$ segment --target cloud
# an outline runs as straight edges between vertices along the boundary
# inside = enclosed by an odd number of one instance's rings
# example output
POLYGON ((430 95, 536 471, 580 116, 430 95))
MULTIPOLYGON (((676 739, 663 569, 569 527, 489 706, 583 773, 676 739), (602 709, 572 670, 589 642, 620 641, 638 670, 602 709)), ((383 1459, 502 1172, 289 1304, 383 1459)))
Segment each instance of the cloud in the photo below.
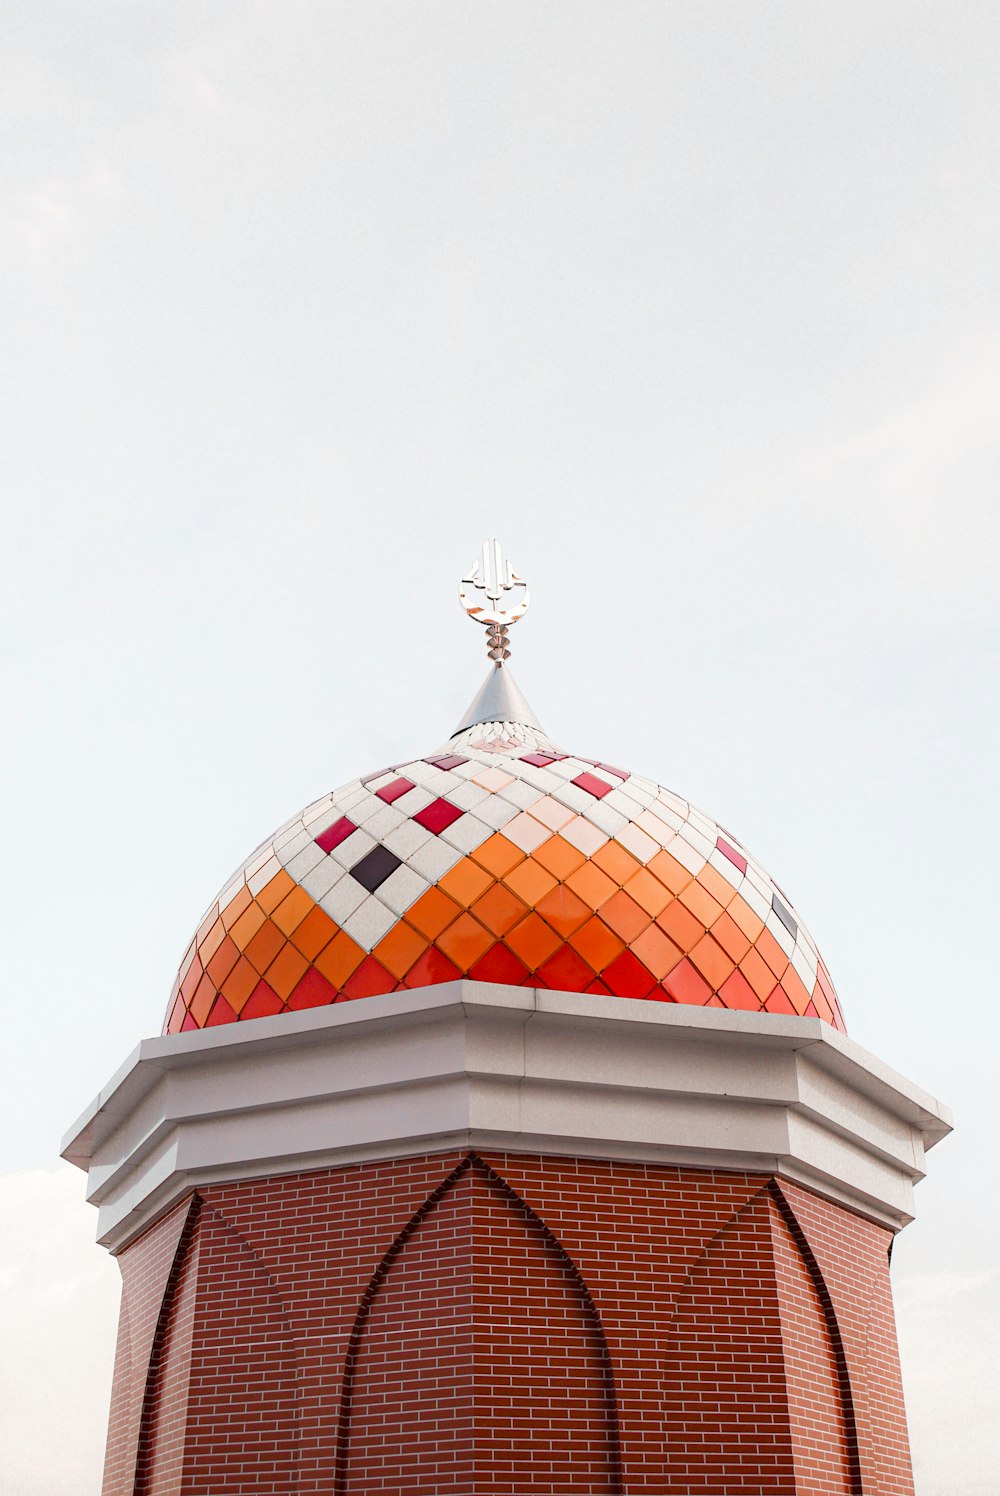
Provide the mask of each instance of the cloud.
POLYGON ((117 1321, 119 1276, 116 1264, 95 1241, 96 1211, 84 1202, 84 1176, 68 1166, 52 1171, 20 1172, 0 1175, 0 1405, 4 1411, 5 1436, 0 1446, 0 1489, 22 1496, 99 1496, 117 1321))

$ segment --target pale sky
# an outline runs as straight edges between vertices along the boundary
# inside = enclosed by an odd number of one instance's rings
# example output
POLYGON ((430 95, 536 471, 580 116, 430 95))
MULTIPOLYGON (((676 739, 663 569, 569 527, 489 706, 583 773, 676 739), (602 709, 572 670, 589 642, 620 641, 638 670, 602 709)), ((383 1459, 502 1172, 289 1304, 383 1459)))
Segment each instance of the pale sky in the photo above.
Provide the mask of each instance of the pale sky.
POLYGON ((514 634, 514 673, 544 725, 566 748, 650 774, 731 827, 790 893, 830 965, 853 1037, 955 1109, 957 1132, 937 1149, 892 1262, 919 1496, 1000 1494, 1000 1211, 993 1182, 997 1129, 998 600, 1000 436, 1000 16, 992 3, 950 3, 523 3, 79 3, 9 0, 0 19, 0 578, 2 702, 3 1127, 0 1166, 0 1487, 19 1496, 98 1496, 114 1333, 117 1268, 94 1243, 80 1175, 56 1162, 59 1137, 141 1036, 158 1033, 177 962, 204 907, 253 846, 307 801, 366 770, 440 745, 486 673, 482 636, 459 613, 456 583, 486 534, 496 534, 533 587, 532 613, 514 634))

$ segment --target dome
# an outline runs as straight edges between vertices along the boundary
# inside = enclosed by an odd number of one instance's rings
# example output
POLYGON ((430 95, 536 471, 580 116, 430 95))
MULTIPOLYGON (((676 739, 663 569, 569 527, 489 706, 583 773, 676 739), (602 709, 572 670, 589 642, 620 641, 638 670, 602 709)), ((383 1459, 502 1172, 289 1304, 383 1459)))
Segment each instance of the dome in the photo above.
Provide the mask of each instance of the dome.
POLYGON ((207 911, 182 963, 168 1009, 165 1032, 189 1030, 464 978, 630 998, 819 1017, 844 1032, 842 1014, 828 973, 794 906, 735 836, 679 796, 636 772, 555 748, 539 726, 499 660, 461 728, 443 749, 365 774, 309 805, 253 852, 207 911))

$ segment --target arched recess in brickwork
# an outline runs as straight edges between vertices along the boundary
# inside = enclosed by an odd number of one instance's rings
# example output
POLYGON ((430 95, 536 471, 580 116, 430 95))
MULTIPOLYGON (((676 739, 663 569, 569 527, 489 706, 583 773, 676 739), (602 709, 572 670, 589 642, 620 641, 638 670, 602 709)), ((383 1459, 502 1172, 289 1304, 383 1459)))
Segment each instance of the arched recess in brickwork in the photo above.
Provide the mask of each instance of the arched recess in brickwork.
POLYGON ((703 1496, 730 1490, 753 1490, 757 1496, 782 1496, 795 1489, 782 1349, 782 1335, 771 1243, 770 1203, 764 1189, 751 1198, 707 1244, 672 1305, 665 1340, 662 1392, 663 1488, 703 1496))
POLYGON ((574 1264, 548 1228, 493 1169, 471 1152, 435 1189, 389 1248, 362 1297, 348 1347, 337 1446, 337 1496, 362 1496, 393 1489, 415 1496, 464 1491, 542 1496, 617 1495, 621 1489, 617 1410, 610 1358, 599 1316, 574 1264))
POLYGON ((292 1496, 298 1488, 299 1425, 297 1352, 287 1312, 272 1277, 257 1254, 219 1211, 203 1204, 179 1268, 163 1321, 159 1351, 147 1391, 135 1496, 277 1496, 292 1496))
POLYGON ((834 1307, 817 1259, 788 1199, 774 1180, 766 1187, 773 1209, 772 1236, 784 1342, 785 1376, 798 1488, 820 1496, 862 1496, 862 1481, 858 1436, 846 1354, 834 1307))
POLYGON ((128 1247, 119 1260, 123 1283, 102 1496, 134 1496, 141 1451, 144 1417, 155 1375, 155 1369, 179 1274, 196 1224, 200 1201, 193 1193, 128 1247))

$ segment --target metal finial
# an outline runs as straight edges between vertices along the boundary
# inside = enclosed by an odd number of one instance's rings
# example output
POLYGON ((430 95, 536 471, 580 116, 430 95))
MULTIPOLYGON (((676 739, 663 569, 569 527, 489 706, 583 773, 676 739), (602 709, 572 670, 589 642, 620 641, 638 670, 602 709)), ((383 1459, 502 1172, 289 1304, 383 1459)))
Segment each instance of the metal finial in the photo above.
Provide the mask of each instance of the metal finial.
POLYGON ((500 668, 510 655, 508 629, 526 613, 531 602, 527 582, 513 571, 509 561, 505 561, 500 543, 493 539, 483 542, 481 560, 476 560, 460 584, 459 599, 468 615, 487 628, 487 645, 489 658, 500 668), (510 606, 505 608, 497 606, 509 596, 510 606))

